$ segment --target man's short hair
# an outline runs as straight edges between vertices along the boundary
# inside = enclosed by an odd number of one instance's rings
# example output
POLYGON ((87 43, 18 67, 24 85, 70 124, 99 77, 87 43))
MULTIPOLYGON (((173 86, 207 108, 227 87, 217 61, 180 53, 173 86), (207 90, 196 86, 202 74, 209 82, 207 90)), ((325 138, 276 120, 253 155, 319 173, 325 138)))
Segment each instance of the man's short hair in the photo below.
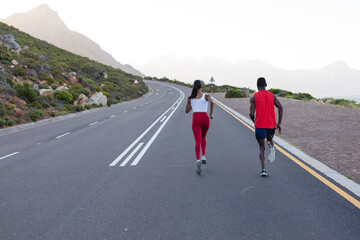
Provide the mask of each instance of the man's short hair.
POLYGON ((258 77, 257 83, 257 87, 266 87, 267 85, 266 81, 264 77, 260 77, 259 79, 258 77))

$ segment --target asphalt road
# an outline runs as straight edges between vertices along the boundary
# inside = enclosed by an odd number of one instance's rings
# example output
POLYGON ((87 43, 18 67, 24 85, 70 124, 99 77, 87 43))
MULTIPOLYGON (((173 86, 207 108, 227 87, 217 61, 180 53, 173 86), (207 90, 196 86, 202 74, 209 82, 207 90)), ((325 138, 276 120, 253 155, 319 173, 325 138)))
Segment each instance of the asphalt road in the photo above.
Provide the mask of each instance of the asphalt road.
POLYGON ((6 135, 0 136, 0 239, 240 239, 360 239, 360 210, 278 151, 276 161, 268 167, 269 176, 265 178, 259 176, 260 168, 257 143, 252 132, 233 117, 220 108, 216 106, 207 139, 207 165, 203 165, 203 173, 199 177, 195 172, 194 140, 191 129, 191 114, 185 115, 186 99, 191 90, 181 86, 152 82, 148 82, 153 92, 146 97, 87 114, 6 135))

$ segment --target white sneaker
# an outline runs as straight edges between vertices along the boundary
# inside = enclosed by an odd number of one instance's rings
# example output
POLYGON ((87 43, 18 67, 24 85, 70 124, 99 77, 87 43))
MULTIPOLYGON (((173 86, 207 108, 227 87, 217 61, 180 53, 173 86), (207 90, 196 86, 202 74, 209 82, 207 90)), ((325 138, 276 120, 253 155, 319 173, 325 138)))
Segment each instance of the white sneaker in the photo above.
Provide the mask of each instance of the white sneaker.
POLYGON ((268 157, 268 161, 269 163, 273 163, 275 160, 276 150, 275 146, 274 146, 270 148, 270 153, 268 157))
POLYGON ((204 154, 201 159, 202 164, 207 164, 206 158, 204 154))
POLYGON ((196 165, 196 172, 199 176, 200 175, 202 171, 201 168, 202 162, 199 160, 197 160, 196 165))

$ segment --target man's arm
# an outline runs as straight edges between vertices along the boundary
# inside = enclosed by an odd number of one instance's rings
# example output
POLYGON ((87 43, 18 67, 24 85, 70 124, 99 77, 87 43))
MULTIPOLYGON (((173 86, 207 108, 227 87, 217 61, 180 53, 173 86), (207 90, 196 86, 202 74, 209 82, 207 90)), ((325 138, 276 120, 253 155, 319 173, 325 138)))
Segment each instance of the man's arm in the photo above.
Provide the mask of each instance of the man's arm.
POLYGON ((253 95, 250 99, 250 113, 249 115, 252 121, 254 122, 255 120, 255 100, 253 95))
POLYGON ((276 126, 276 129, 278 129, 280 135, 281 133, 281 125, 283 114, 283 108, 280 102, 276 96, 274 94, 274 103, 275 105, 278 109, 278 122, 276 126))

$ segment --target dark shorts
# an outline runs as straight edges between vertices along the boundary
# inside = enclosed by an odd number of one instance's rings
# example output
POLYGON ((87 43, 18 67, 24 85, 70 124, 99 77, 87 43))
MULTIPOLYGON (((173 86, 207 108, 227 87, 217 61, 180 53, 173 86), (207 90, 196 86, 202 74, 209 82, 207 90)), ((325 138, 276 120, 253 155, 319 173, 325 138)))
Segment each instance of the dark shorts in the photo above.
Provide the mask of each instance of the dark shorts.
POLYGON ((256 139, 263 139, 267 138, 268 139, 272 139, 273 135, 274 137, 275 132, 275 128, 271 129, 257 128, 255 130, 255 135, 256 139))

